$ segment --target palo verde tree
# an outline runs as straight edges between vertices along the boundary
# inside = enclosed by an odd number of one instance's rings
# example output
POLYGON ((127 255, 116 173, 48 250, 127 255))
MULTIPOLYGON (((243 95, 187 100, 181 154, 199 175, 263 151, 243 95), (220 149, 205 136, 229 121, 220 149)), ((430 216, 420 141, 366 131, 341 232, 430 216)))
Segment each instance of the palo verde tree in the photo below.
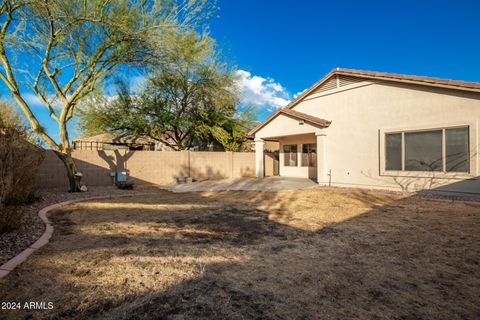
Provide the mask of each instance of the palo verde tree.
POLYGON ((184 150, 190 148, 195 142, 205 144, 216 139, 227 150, 237 151, 246 137, 246 133, 251 126, 246 113, 240 116, 236 109, 239 99, 239 93, 235 83, 235 73, 220 58, 216 51, 214 42, 210 37, 191 32, 176 36, 175 46, 170 49, 167 66, 152 71, 142 92, 134 94, 124 85, 120 85, 118 94, 113 100, 100 96, 92 100, 81 109, 80 126, 83 132, 88 133, 106 132, 125 133, 147 136, 164 143, 175 150, 184 150))
POLYGON ((12 97, 24 113, 33 131, 55 152, 65 165, 72 192, 79 190, 79 182, 76 178, 77 170, 72 158, 68 132, 68 125, 75 114, 75 108, 79 102, 100 86, 104 80, 115 72, 117 75, 124 65, 143 64, 153 61, 159 63, 164 47, 168 47, 167 40, 172 37, 164 35, 177 33, 196 24, 208 14, 210 6, 206 1, 180 0, 2 0, 0 11, 0 78, 9 90, 12 97), (49 135, 33 111, 27 95, 33 93, 48 110, 51 118, 57 122, 59 131, 59 140, 49 135))

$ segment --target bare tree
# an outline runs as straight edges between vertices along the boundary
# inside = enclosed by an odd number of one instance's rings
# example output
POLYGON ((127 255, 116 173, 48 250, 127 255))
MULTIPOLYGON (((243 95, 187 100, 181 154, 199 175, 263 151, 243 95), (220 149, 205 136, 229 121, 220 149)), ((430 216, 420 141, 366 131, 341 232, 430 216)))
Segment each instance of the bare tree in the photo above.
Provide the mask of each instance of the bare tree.
POLYGON ((150 60, 159 61, 158 56, 164 48, 168 48, 168 42, 172 35, 204 19, 210 11, 206 1, 178 0, 38 0, 3 0, 0 11, 0 78, 8 88, 13 98, 26 116, 32 129, 57 155, 65 165, 70 184, 70 191, 74 192, 80 189, 79 180, 75 178, 78 173, 72 156, 68 132, 68 123, 74 116, 75 106, 86 96, 96 89, 106 77, 125 66, 139 63, 144 64, 150 60), (26 94, 33 92, 48 110, 51 118, 57 122, 59 130, 59 141, 48 134, 29 105, 26 94))

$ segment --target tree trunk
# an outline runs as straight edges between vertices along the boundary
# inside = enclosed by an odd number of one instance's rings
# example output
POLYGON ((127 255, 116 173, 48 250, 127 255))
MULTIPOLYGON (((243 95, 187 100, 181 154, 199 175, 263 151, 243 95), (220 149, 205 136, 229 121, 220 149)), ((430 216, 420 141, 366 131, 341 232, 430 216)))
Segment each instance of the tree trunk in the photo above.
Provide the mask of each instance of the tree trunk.
POLYGON ((69 152, 66 153, 55 151, 55 153, 63 163, 66 169, 67 175, 69 182, 69 192, 80 192, 81 190, 80 191, 81 183, 80 185, 81 176, 76 176, 77 172, 75 163, 73 159, 73 158, 69 152))

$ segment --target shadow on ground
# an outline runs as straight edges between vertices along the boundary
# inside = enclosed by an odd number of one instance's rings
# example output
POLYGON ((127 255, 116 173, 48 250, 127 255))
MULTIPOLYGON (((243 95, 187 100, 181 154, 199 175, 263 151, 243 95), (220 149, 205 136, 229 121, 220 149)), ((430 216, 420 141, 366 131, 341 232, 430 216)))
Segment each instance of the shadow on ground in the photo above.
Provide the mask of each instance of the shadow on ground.
POLYGON ((415 197, 405 198, 395 194, 329 189, 312 189, 275 193, 238 191, 174 194, 167 192, 153 196, 93 202, 79 204, 52 214, 55 229, 53 241, 1 281, 1 301, 52 301, 55 309, 10 311, 1 316, 7 318, 32 317, 36 318, 185 319, 342 319, 349 318, 372 319, 454 319, 479 318, 480 266, 480 204, 428 200, 415 197))

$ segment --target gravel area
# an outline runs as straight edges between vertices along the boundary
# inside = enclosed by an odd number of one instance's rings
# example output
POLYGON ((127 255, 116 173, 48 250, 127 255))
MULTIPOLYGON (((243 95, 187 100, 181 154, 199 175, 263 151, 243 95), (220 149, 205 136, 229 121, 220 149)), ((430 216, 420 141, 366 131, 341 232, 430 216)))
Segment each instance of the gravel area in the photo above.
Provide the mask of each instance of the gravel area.
POLYGON ((437 200, 446 200, 454 202, 455 201, 479 202, 480 202, 480 194, 467 194, 447 192, 423 191, 425 192, 420 192, 414 196, 428 199, 437 200))
POLYGON ((45 229, 45 225, 38 216, 38 211, 44 207, 57 203, 65 201, 92 197, 97 196, 107 196, 125 194, 145 193, 146 192, 156 193, 161 189, 149 186, 133 190, 121 190, 113 186, 111 187, 90 187, 88 192, 76 193, 70 193, 65 191, 65 189, 52 189, 40 191, 38 193, 40 200, 30 205, 24 206, 24 220, 26 223, 19 229, 0 235, 0 266, 21 252, 36 241, 43 233, 45 229))

